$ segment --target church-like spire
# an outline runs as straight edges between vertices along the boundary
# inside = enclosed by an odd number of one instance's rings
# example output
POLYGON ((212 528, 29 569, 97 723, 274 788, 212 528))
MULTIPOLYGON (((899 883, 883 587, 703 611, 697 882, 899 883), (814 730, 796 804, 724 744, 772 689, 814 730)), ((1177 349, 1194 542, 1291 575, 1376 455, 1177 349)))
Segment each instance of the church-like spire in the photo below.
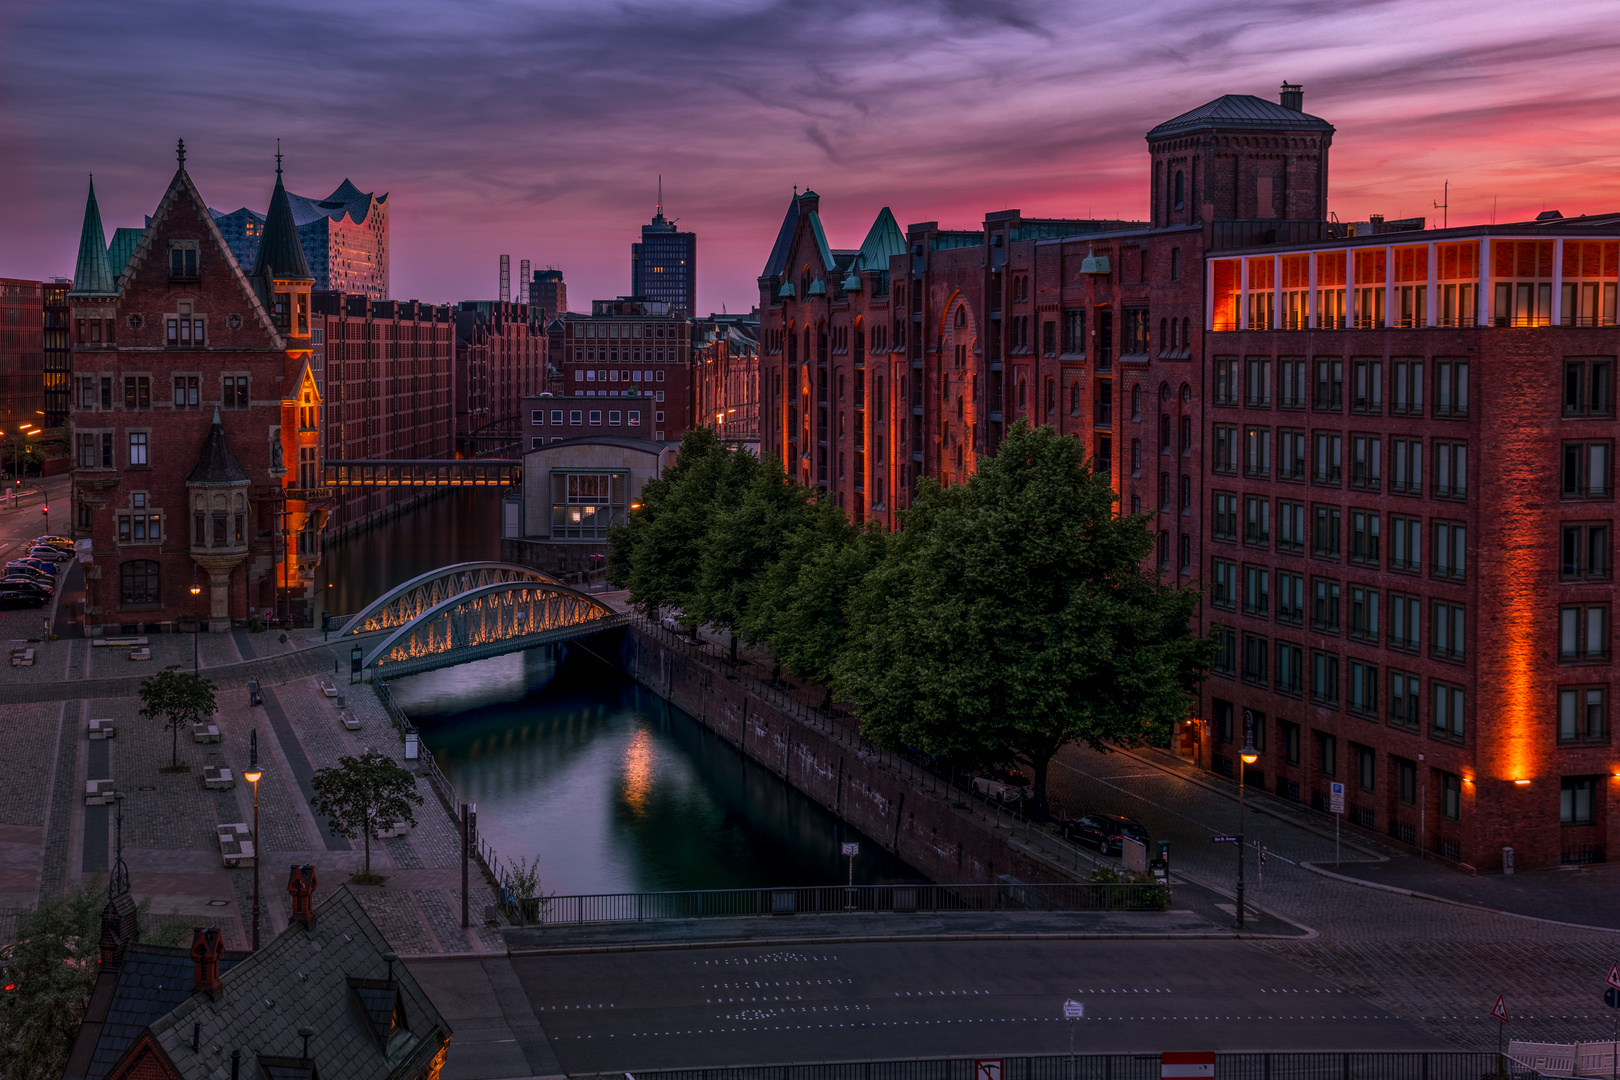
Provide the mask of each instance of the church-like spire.
POLYGON ((91 177, 71 295, 96 296, 117 296, 117 284, 110 267, 102 222, 91 177))
POLYGON ((299 237, 286 192, 282 182, 281 157, 278 143, 276 184, 271 198, 252 275, 265 279, 314 281, 299 237))

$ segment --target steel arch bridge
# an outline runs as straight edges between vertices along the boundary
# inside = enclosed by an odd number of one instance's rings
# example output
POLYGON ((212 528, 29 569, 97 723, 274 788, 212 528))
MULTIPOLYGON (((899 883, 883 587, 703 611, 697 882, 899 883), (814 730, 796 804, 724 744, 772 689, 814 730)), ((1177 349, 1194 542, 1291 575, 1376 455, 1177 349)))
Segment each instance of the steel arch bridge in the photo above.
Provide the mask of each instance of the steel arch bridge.
POLYGON ((615 611, 594 598, 550 582, 510 581, 476 587, 447 597, 390 631, 365 657, 362 665, 392 678, 586 636, 623 624, 629 616, 615 611))
POLYGON ((561 585, 556 579, 531 567, 501 562, 476 561, 449 565, 418 576, 387 591, 345 622, 340 632, 344 635, 372 633, 402 626, 451 597, 490 585, 512 582, 522 582, 561 585))

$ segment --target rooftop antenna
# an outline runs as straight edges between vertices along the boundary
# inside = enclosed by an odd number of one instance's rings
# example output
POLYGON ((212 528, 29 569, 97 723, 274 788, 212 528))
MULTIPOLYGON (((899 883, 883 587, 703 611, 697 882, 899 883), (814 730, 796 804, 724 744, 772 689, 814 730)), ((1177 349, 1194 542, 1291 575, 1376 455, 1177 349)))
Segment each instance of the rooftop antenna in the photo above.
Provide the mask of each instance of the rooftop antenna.
POLYGON ((183 169, 185 162, 185 150, 183 137, 177 141, 177 156, 179 166, 183 169))
POLYGON ((1440 208, 1443 212, 1443 228, 1448 227, 1449 187, 1449 179, 1445 181, 1443 192, 1443 201, 1433 204, 1434 208, 1440 208))
POLYGON ((276 156, 278 181, 282 173, 282 155, 280 147, 280 139, 276 138, 277 148, 276 156))
POLYGON ((1491 223, 1494 227, 1497 211, 1497 207, 1499 196, 1493 196, 1493 208, 1491 218, 1491 223))
POLYGON ((656 216, 662 216, 662 202, 661 175, 659 173, 657 183, 657 195, 656 216))

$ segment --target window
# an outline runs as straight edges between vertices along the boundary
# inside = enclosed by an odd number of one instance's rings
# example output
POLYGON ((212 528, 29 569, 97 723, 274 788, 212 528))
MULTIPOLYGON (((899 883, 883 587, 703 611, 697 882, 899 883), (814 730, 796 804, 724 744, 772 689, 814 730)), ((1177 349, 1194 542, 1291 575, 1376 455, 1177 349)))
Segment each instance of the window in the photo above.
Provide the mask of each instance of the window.
POLYGON ((1269 568, 1252 565, 1244 565, 1244 613, 1260 617, 1267 617, 1270 612, 1270 572, 1269 568))
POLYGON ((1558 690, 1558 741, 1564 743, 1587 741, 1604 741, 1606 729, 1605 687, 1565 687, 1558 690))
POLYGON ((1232 609, 1236 607, 1236 587, 1237 567, 1235 563, 1226 560, 1214 559, 1212 569, 1211 605, 1219 608, 1232 609))
POLYGON ((1392 396, 1391 413, 1397 415, 1421 415, 1423 411, 1423 388, 1424 384, 1423 363, 1420 359, 1396 360, 1392 363, 1392 396))
POLYGON ((627 413, 627 422, 629 427, 639 427, 641 423, 641 410, 629 410, 627 413))
POLYGON ((1608 609, 1605 605, 1562 606, 1559 610, 1559 656, 1562 661, 1602 660, 1607 657, 1608 609))
POLYGON ((1237 540, 1237 494, 1228 492, 1214 492, 1214 510, 1212 536, 1218 540, 1237 540))
POLYGON ((1284 359, 1279 362, 1278 399, 1278 407, 1286 409, 1304 409, 1306 404, 1307 382, 1307 362, 1302 359, 1284 359))
POLYGON ((1382 361, 1377 359, 1357 359, 1352 361, 1352 383, 1351 408, 1353 412, 1375 414, 1382 414, 1382 361))
POLYGON ((1268 676, 1267 672, 1269 651, 1267 639, 1261 636, 1245 633, 1243 637, 1243 681, 1262 686, 1268 685, 1268 676))
POLYGON ((1418 676, 1392 669, 1389 673, 1390 699, 1389 723, 1415 731, 1420 727, 1420 703, 1421 685, 1418 676))
POLYGON ((1278 725, 1282 738, 1284 759, 1288 765, 1297 766, 1300 762, 1300 728, 1298 724, 1286 721, 1279 720, 1278 725))
MULTIPOLYGON (((1277 645, 1276 670, 1276 689, 1282 692, 1295 695, 1301 694, 1303 687, 1303 657, 1301 645, 1279 641, 1277 645)), ((1290 762, 1297 764, 1297 759, 1290 762)))
MULTIPOLYGON (((1236 427, 1224 425, 1214 425, 1214 452, 1211 471, 1218 473, 1235 473, 1237 469, 1237 452, 1238 432, 1236 427)), ((1168 417, 1163 417, 1161 425, 1161 449, 1167 449, 1169 437, 1168 426, 1168 417)))
POLYGON ((149 466, 148 454, 149 436, 147 432, 130 432, 128 436, 128 466, 143 467, 149 466))
POLYGON ((1378 514, 1360 510, 1351 510, 1351 540, 1350 561, 1377 567, 1380 563, 1380 519, 1378 514))
MULTIPOLYGON (((1123 339, 1121 352, 1128 354, 1146 354, 1149 350, 1149 314, 1147 309, 1127 307, 1124 311, 1123 339)), ((1047 325, 1055 334, 1055 324, 1048 323, 1047 325)))
POLYGON ((1319 651, 1312 654, 1312 672, 1311 695, 1317 703, 1337 707, 1339 700, 1339 660, 1337 656, 1319 651))
POLYGON ((1464 691, 1462 687, 1454 686, 1435 681, 1431 683, 1432 695, 1431 735, 1459 742, 1464 740, 1464 691))
POLYGON ((1434 415, 1438 417, 1465 417, 1468 413, 1468 362, 1463 360, 1437 360, 1435 364, 1435 386, 1434 415))
POLYGON ((1421 600, 1417 597, 1393 592, 1390 596, 1390 609, 1391 613, 1389 642, 1392 647, 1410 650, 1418 649, 1421 642, 1421 600))
POLYGON ((1340 626, 1340 614, 1341 584, 1336 580, 1315 577, 1312 581, 1312 628, 1321 632, 1338 634, 1340 626))
POLYGON ((247 408, 249 403, 249 376, 223 376, 223 382, 222 407, 227 408, 247 408))
POLYGON ((1432 495, 1442 498, 1465 498, 1467 493, 1467 447, 1465 443, 1437 442, 1433 444, 1434 467, 1432 495))
POLYGON ((1084 310, 1066 310, 1064 314, 1064 329, 1063 352, 1083 355, 1085 351, 1086 325, 1086 314, 1084 310))
POLYGON ((1282 552, 1303 552, 1305 548, 1305 507, 1303 503, 1283 500, 1277 503, 1278 531, 1277 549, 1282 552))
POLYGON ((124 408, 129 409, 151 409, 151 379, 146 376, 125 376, 124 381, 124 408))
POLYGON ((1245 404, 1250 407, 1269 408, 1271 401, 1271 359, 1264 357, 1251 357, 1246 360, 1245 383, 1245 404))
POLYGON ((1411 760, 1397 757, 1395 761, 1398 781, 1397 786, 1399 801, 1404 805, 1415 806, 1417 802, 1417 763, 1411 760))
POLYGON ((581 425, 583 414, 581 410, 569 410, 569 424, 575 426, 581 425))
POLYGON ((1215 403, 1219 405, 1237 405, 1237 357, 1217 357, 1215 361, 1215 403))
POLYGON ((619 410, 610 410, 608 413, 608 422, 609 426, 621 426, 621 414, 619 410))
MULTIPOLYGON (((1057 324, 1052 321, 1044 321, 1042 325, 1042 351, 1044 356, 1055 356, 1057 352, 1057 324)), ((1145 347, 1146 330, 1144 325, 1143 329, 1144 351, 1145 347)), ((1131 326, 1127 321, 1127 330, 1131 326)))
POLYGON ((1304 579, 1302 575, 1284 572, 1278 572, 1276 576, 1277 598, 1276 619, 1280 622, 1300 624, 1304 621, 1304 579))
POLYGON ((1611 444, 1607 442, 1564 442, 1562 446, 1561 494, 1564 499, 1592 499, 1607 498, 1611 493, 1610 471, 1611 465, 1611 444))
POLYGON ((1564 580, 1607 579, 1609 575, 1609 525, 1604 524, 1566 524, 1561 527, 1560 577, 1564 580))
POLYGON ((1455 774, 1440 772, 1441 792, 1441 814, 1444 819, 1454 821, 1460 820, 1461 798, 1461 778, 1455 774))
POLYGON ((1560 798, 1560 820, 1563 825, 1590 825, 1594 823, 1594 795, 1596 788, 1595 777, 1561 777, 1560 798))
POLYGON ((206 346, 206 321, 202 318, 191 318, 182 304, 182 314, 178 317, 170 317, 165 320, 166 336, 166 344, 172 348, 200 348, 206 346))
POLYGON ((553 425, 561 425, 563 422, 563 410, 552 410, 550 414, 550 423, 553 425))
POLYGON ((623 473, 576 473, 554 472, 551 476, 552 508, 552 539, 600 539, 605 537, 610 526, 623 523, 625 517, 627 476, 623 473))
POLYGON ((1244 429, 1244 471, 1247 476, 1261 478, 1269 476, 1271 452, 1269 428, 1249 427, 1244 429))
POLYGON ((200 376, 174 376, 173 381, 173 389, 174 407, 179 408, 198 408, 200 404, 200 376))
POLYGON ((1421 439, 1411 438, 1393 438, 1392 443, 1392 491, 1419 495, 1422 491, 1423 459, 1423 447, 1421 439))
POLYGON ((1338 559, 1341 554, 1341 508, 1317 503, 1313 508, 1312 554, 1316 557, 1338 559))
POLYGON ((1306 476, 1306 435, 1304 431, 1284 429, 1278 433, 1279 451, 1278 479, 1283 480, 1303 482, 1306 476))
POLYGON ((1217 624, 1213 629, 1216 642, 1216 648, 1212 663, 1213 673, 1229 677, 1236 676, 1236 631, 1231 627, 1217 624))
POLYGON ((1255 496, 1244 496, 1244 543, 1268 548, 1270 544, 1270 500, 1255 496))
POLYGON ((1607 416, 1613 413, 1613 361, 1595 360, 1567 360, 1564 367, 1563 412, 1565 416, 1607 416))
POLYGON ((197 241, 191 240, 171 241, 169 273, 171 280, 192 280, 198 277, 198 262, 199 246, 197 241))
POLYGON ((1140 476, 1141 472, 1141 442, 1138 438, 1131 440, 1130 455, 1131 453, 1131 476, 1140 476))
POLYGON ((1314 434, 1315 451, 1314 459, 1313 482, 1320 485, 1338 486, 1342 478, 1342 445, 1343 437, 1340 433, 1319 431, 1314 434))
POLYGON ((1371 748, 1354 744, 1357 761, 1357 771, 1358 785, 1363 792, 1371 792, 1375 791, 1375 751, 1371 748))
POLYGON ((1392 540, 1389 569, 1398 571, 1419 572, 1422 565, 1422 519, 1413 517, 1390 516, 1392 540))
POLYGON ((1313 408, 1318 411, 1339 412, 1343 406, 1343 361, 1339 359, 1317 359, 1315 366, 1315 376, 1313 400, 1313 408))
POLYGON ((1370 718, 1377 716, 1378 694, 1378 675, 1376 666, 1362 661, 1351 661, 1349 665, 1349 682, 1347 698, 1347 705, 1350 711, 1370 718))
POLYGON ((97 440, 94 434, 81 434, 76 435, 77 443, 77 465, 81 468, 96 468, 98 463, 97 440))
MULTIPOLYGON (((1179 489, 1180 493, 1179 504, 1180 511, 1184 514, 1190 514, 1192 507, 1192 490, 1191 477, 1187 475, 1182 475, 1179 480, 1179 489)), ((1106 462, 1107 455, 1105 451, 1098 456, 1106 462)))
POLYGON ((1432 604, 1432 632, 1431 653, 1438 658, 1462 661, 1465 654, 1465 608, 1461 605, 1437 601, 1432 604))
POLYGON ((1378 640, 1380 619, 1379 606, 1379 594, 1376 590, 1360 586, 1351 586, 1350 591, 1350 603, 1349 636, 1376 644, 1378 640))
POLYGON ((1351 438, 1352 450, 1351 476, 1350 481, 1352 487, 1368 490, 1377 490, 1381 484, 1381 438, 1375 435, 1353 434, 1351 438))
POLYGON ((161 602, 158 562, 149 560, 134 560, 121 564, 120 569, 121 600, 123 604, 157 604, 161 602))
POLYGON ((1432 573, 1438 577, 1447 577, 1460 580, 1465 577, 1466 526, 1460 523, 1438 521, 1433 523, 1434 540, 1432 573))

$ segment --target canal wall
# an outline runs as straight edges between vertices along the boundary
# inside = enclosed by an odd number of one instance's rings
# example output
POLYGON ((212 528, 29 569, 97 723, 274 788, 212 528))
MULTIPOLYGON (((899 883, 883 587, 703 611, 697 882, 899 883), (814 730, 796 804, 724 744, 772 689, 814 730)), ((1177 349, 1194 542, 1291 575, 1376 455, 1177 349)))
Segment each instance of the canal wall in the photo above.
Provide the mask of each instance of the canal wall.
POLYGON ((626 673, 689 715, 937 883, 1047 882, 1075 879, 1058 866, 1035 856, 1006 830, 963 805, 963 794, 938 778, 863 742, 854 730, 823 719, 763 682, 737 674, 724 662, 639 619, 622 632, 619 659, 626 673))

